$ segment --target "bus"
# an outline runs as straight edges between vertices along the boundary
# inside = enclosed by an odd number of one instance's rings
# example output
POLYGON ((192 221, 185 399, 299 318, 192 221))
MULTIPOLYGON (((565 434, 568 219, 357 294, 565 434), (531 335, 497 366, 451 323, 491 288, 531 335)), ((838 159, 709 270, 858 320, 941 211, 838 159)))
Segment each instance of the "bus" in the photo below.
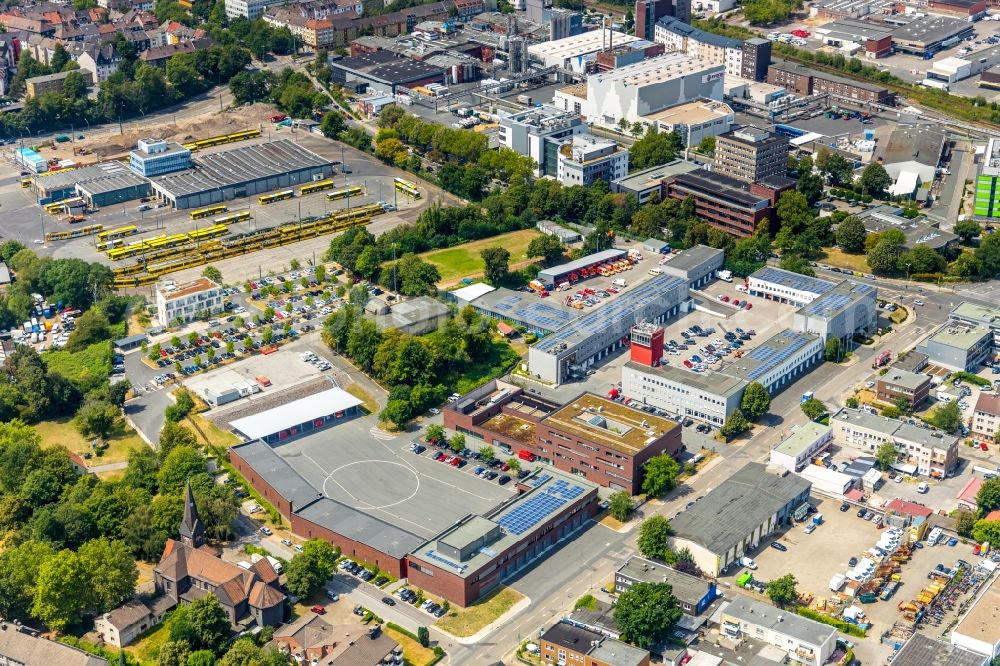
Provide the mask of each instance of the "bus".
POLYGON ((304 195, 329 189, 334 186, 334 180, 330 179, 318 181, 302 186, 299 190, 299 195, 304 195))
POLYGON ((62 213, 65 207, 61 200, 60 202, 55 202, 44 205, 44 210, 50 215, 54 216, 58 215, 62 213))
POLYGON ((100 232, 97 236, 97 241, 105 241, 122 238, 136 233, 137 229, 136 225, 129 225, 120 227, 100 232))
POLYGON ((413 198, 420 198, 421 195, 415 183, 398 177, 393 179, 395 188, 406 195, 413 198))
POLYGON ((232 224, 252 219, 249 211, 242 211, 213 219, 213 224, 218 225, 225 225, 232 224))
POLYGON ((294 196, 293 190, 287 190, 279 192, 271 194, 259 196, 258 201, 260 205, 265 205, 291 198, 294 196))
POLYGON ((96 250, 104 252, 109 251, 115 248, 123 247, 125 243, 124 239, 118 238, 105 241, 98 241, 96 244, 96 250))
POLYGON ((364 194, 364 189, 360 186, 353 186, 329 192, 326 196, 327 200, 332 201, 351 197, 352 196, 356 197, 364 194))
POLYGON ((212 216, 227 212, 228 211, 228 207, 224 205, 217 205, 195 210, 190 213, 190 218, 194 220, 212 216))

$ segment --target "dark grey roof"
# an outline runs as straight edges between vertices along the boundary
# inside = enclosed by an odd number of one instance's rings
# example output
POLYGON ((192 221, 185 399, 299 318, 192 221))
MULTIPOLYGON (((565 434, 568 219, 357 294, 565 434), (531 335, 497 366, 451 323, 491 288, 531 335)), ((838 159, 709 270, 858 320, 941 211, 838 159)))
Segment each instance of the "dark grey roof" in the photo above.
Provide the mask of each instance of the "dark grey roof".
POLYGON ((776 633, 792 637, 804 644, 812 646, 822 645, 836 634, 836 629, 821 623, 752 599, 741 595, 736 595, 732 602, 722 610, 723 614, 748 624, 766 628, 776 633))
POLYGON ((245 444, 232 447, 232 451, 245 461, 267 483, 283 498, 291 503, 293 512, 317 500, 322 495, 313 487, 271 447, 259 439, 245 444))
POLYGON ((133 345, 147 340, 147 336, 146 333, 140 333, 132 335, 114 341, 114 345, 120 347, 133 345))
POLYGON ((725 251, 699 244, 685 250, 671 257, 668 262, 664 264, 664 268, 673 269, 678 271, 689 272, 700 267, 704 264, 716 260, 721 264, 725 251))
POLYGON ((673 569, 663 564, 637 557, 631 557, 618 568, 617 573, 639 582, 659 583, 664 582, 671 585, 673 595, 681 601, 695 606, 711 592, 712 583, 691 575, 673 569))
POLYGON ((748 184, 735 178, 715 172, 711 172, 704 169, 698 169, 690 172, 679 174, 673 177, 672 184, 679 187, 686 188, 713 196, 744 207, 756 205, 766 198, 750 193, 748 184))
POLYGON ((5 622, 0 633, 0 655, 15 662, 29 665, 54 664, 61 666, 108 666, 108 660, 87 653, 72 647, 34 635, 5 622))
POLYGON ((726 553, 744 539, 756 528, 811 487, 810 482, 795 474, 779 475, 769 471, 763 463, 748 463, 691 507, 682 512, 670 523, 677 538, 692 540, 714 553, 726 553))
POLYGON ((876 157, 887 165, 905 162, 914 161, 927 166, 937 167, 945 144, 945 133, 928 126, 896 127, 885 144, 881 144, 876 157))
POLYGON ((298 516, 353 540, 370 546, 393 557, 401 558, 419 546, 424 540, 418 536, 329 498, 322 498, 295 512, 298 516))
POLYGON ((683 22, 676 18, 668 16, 657 21, 657 25, 673 33, 685 36, 696 41, 718 47, 738 49, 742 48, 743 41, 707 32, 683 22))
POLYGON ((893 660, 893 666, 984 666, 989 660, 986 656, 975 653, 926 636, 916 632, 903 646, 893 660))

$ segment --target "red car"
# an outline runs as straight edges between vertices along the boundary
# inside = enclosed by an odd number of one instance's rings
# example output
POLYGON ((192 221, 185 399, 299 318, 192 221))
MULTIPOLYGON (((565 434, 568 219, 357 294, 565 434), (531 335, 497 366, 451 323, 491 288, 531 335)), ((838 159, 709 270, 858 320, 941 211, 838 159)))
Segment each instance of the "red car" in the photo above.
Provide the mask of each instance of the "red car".
POLYGON ((988 451, 988 446, 986 442, 981 442, 980 445, 981 450, 984 451, 988 451))
POLYGON ((727 295, 723 295, 721 300, 724 302, 728 302, 730 301, 730 297, 727 295))
POLYGON ((748 310, 752 309, 752 305, 749 301, 745 303, 745 309, 748 310))
POLYGON ((441 458, 441 462, 448 464, 451 464, 454 458, 453 456, 449 456, 445 455, 445 456, 441 458))
POLYGON ((319 605, 314 605, 310 610, 314 613, 320 615, 325 614, 326 610, 323 606, 319 605))
POLYGON ((460 457, 456 456, 454 458, 453 456, 449 462, 450 466, 458 467, 460 464, 462 459, 460 457))
POLYGON ((693 364, 688 360, 686 358, 683 362, 683 363, 686 367, 690 369, 693 368, 693 364))
POLYGON ((436 461, 440 461, 447 457, 444 453, 439 451, 434 455, 433 459, 436 461))
POLYGON ((508 464, 507 463, 503 463, 500 467, 501 471, 505 471, 503 472, 509 471, 510 468, 508 464))

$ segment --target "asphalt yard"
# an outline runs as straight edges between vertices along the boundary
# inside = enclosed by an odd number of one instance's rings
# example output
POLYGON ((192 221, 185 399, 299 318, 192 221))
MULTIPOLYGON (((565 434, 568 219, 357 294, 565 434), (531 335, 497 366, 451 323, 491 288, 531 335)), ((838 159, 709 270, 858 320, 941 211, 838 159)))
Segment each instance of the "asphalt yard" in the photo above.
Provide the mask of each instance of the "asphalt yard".
POLYGON ((513 483, 504 486, 475 477, 471 463, 460 469, 431 459, 432 451, 417 455, 409 451, 409 438, 394 437, 373 427, 370 419, 363 418, 344 423, 327 430, 298 439, 274 449, 311 484, 327 496, 422 537, 432 537, 469 513, 484 513, 514 495, 513 483))

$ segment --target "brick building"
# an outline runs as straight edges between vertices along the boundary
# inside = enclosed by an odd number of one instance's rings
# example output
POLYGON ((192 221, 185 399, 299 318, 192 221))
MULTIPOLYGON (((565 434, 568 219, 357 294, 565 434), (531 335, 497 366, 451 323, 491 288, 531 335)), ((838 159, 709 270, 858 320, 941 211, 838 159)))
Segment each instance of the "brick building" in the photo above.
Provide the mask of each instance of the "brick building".
POLYGON ((702 169, 674 176, 666 185, 667 196, 684 201, 690 196, 694 200, 696 217, 739 238, 743 238, 753 235, 761 222, 771 223, 774 210, 768 197, 754 194, 751 186, 745 182, 732 177, 702 169))
POLYGON ((559 469, 606 487, 637 493, 640 489, 643 464, 652 457, 663 454, 677 456, 681 448, 681 429, 675 422, 627 407, 620 403, 589 393, 582 394, 564 406, 524 392, 521 388, 498 381, 487 384, 444 409, 445 427, 479 438, 511 455, 537 458, 559 469))
POLYGON ((879 400, 890 404, 899 399, 905 399, 912 408, 919 408, 928 398, 931 385, 930 375, 909 372, 901 369, 891 368, 886 374, 878 378, 876 382, 876 393, 879 400))
POLYGON ((547 629, 539 640, 540 656, 543 664, 547 666, 634 666, 647 666, 650 662, 650 652, 606 636, 598 632, 565 622, 560 622, 547 629))
POLYGON ((877 103, 891 106, 895 104, 895 93, 883 86, 856 81, 812 70, 796 63, 781 61, 770 64, 766 81, 773 85, 781 86, 799 95, 830 94, 837 101, 850 101, 864 103, 877 103))

